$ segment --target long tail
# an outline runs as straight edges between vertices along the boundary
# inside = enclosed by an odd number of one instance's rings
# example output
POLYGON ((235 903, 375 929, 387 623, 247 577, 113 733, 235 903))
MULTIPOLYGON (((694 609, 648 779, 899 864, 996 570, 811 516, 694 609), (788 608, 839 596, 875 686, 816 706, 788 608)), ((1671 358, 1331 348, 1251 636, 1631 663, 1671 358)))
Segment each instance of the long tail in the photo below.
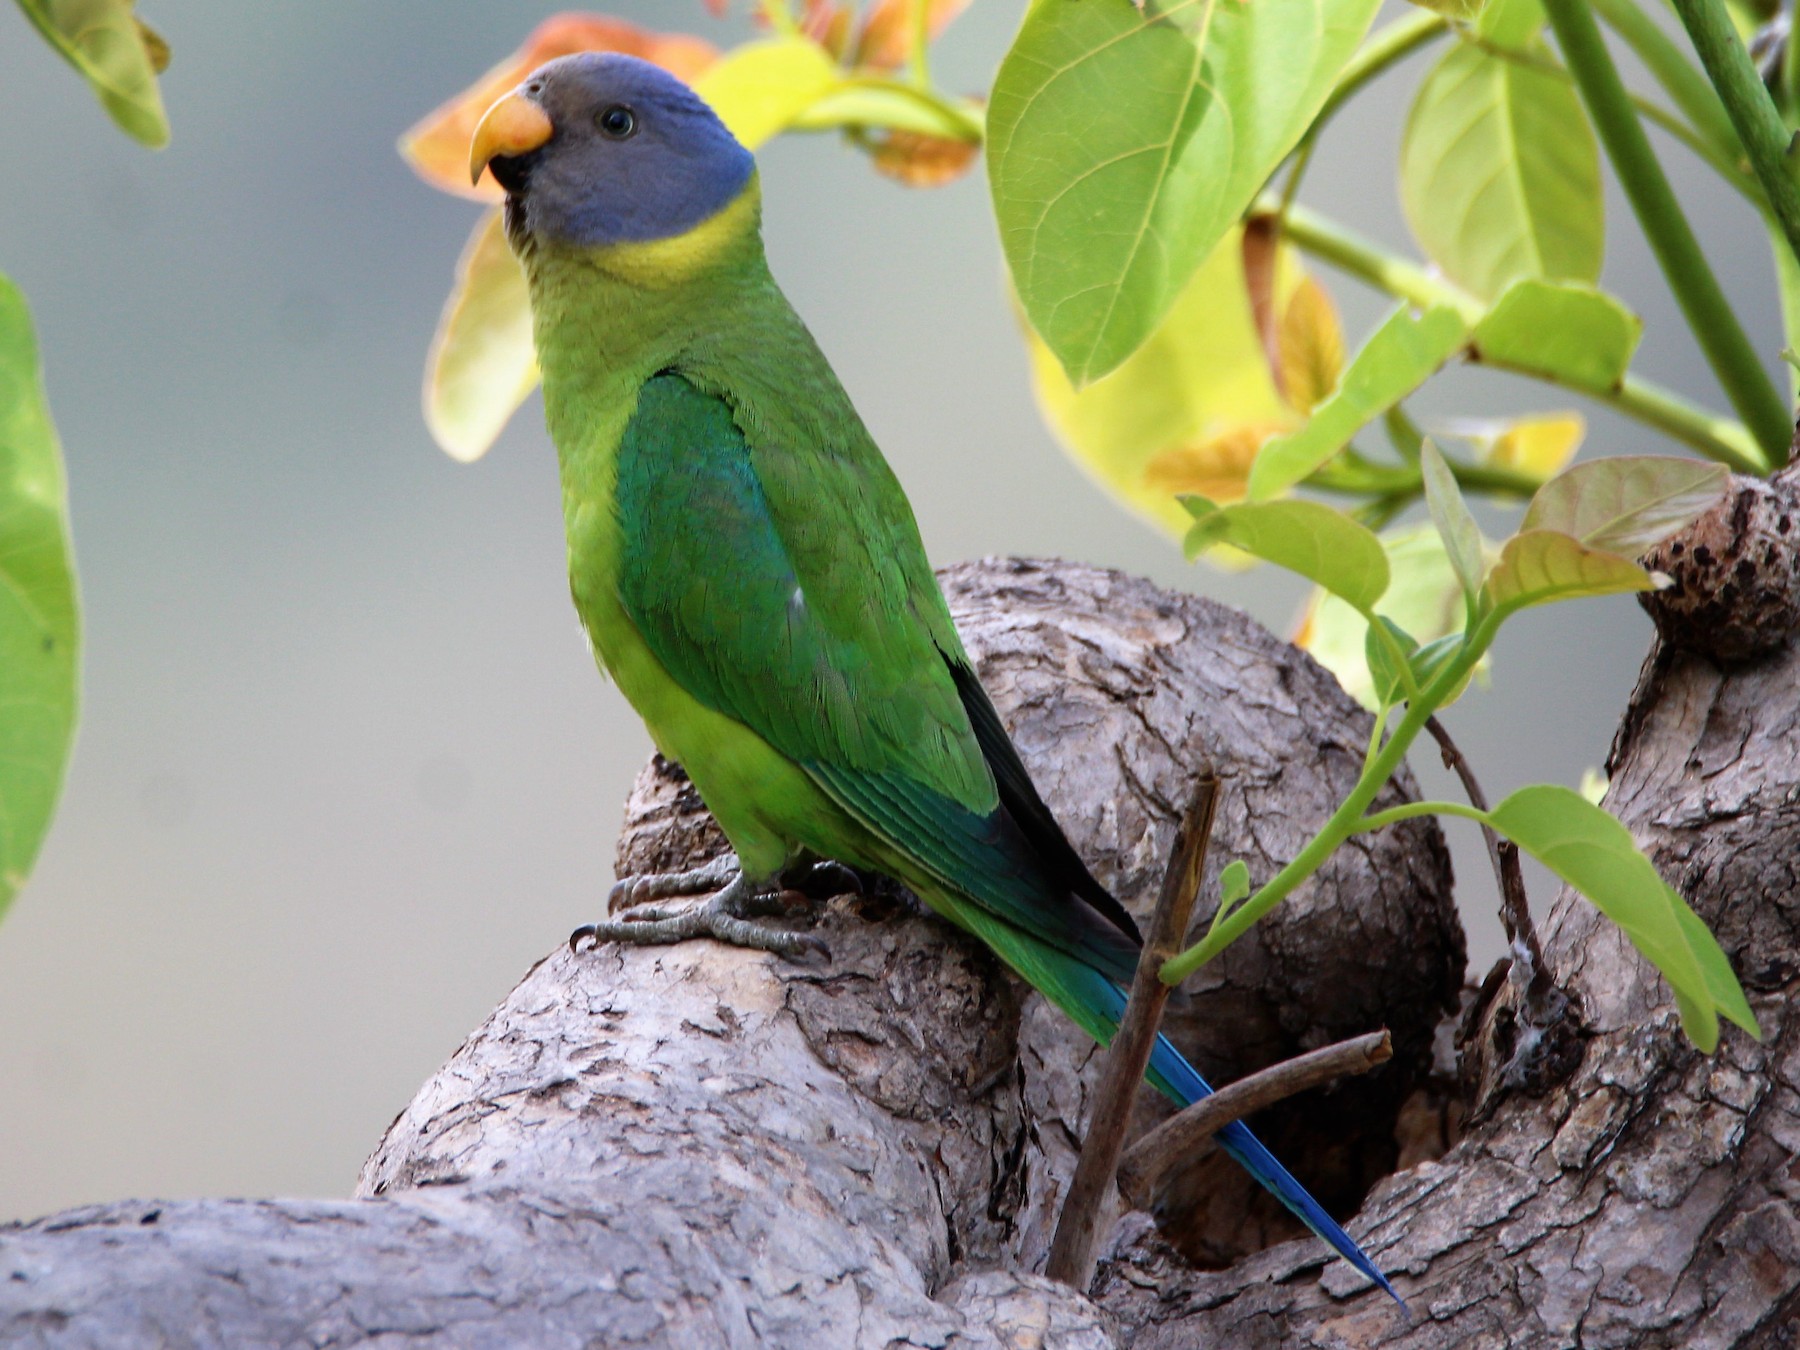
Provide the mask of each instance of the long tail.
MULTIPOLYGON (((1383 1274, 1353 1240, 1242 1121, 1235 1121, 1213 1136, 1217 1145, 1328 1245, 1397 1302, 1405 1311, 1406 1305, 1383 1274)), ((1210 1086, 1165 1037, 1159 1036, 1152 1055, 1148 1079, 1158 1090, 1183 1106, 1212 1094, 1210 1086)))
MULTIPOLYGON (((972 905, 944 905, 957 921, 974 930, 1010 965, 1102 1044, 1108 1042, 1123 1015, 1127 995, 1106 975, 1064 953, 1032 939, 972 905)), ((1214 1137, 1221 1148, 1332 1249, 1394 1299, 1405 1312, 1406 1305, 1383 1274, 1353 1240, 1242 1122, 1233 1122, 1214 1137)), ((1212 1094, 1210 1086, 1167 1039, 1159 1036, 1147 1076, 1152 1085, 1180 1106, 1212 1094)))
MULTIPOLYGON (((1232 1122, 1213 1137, 1220 1148, 1322 1240, 1405 1309, 1405 1302, 1359 1246, 1241 1121, 1232 1122)), ((1214 1090, 1166 1037, 1159 1035, 1152 1053, 1147 1078, 1154 1087, 1181 1107, 1211 1095, 1214 1090)), ((1084 980, 1112 1028, 1123 1018, 1126 994, 1103 975, 1081 968, 1090 978, 1084 980)))

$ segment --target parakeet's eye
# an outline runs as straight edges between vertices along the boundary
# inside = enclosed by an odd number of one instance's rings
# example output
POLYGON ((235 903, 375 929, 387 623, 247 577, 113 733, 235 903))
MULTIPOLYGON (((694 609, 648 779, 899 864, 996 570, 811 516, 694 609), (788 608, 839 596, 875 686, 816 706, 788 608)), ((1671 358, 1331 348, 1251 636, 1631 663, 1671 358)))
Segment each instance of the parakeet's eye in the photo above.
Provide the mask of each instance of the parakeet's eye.
POLYGON ((612 139, 622 140, 631 136, 637 128, 637 119, 634 113, 629 107, 622 105, 611 105, 597 115, 596 124, 601 132, 612 139))

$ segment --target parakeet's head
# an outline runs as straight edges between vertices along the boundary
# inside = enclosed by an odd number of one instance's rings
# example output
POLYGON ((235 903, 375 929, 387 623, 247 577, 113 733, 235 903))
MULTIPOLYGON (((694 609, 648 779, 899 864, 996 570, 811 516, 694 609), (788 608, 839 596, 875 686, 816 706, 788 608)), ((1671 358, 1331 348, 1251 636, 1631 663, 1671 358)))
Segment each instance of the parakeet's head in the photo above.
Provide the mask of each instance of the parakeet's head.
POLYGON ((507 193, 507 228, 514 239, 591 249, 666 240, 688 234, 738 200, 754 175, 754 160, 709 107, 682 82, 655 64, 618 53, 585 53, 557 59, 542 66, 489 110, 476 130, 471 147, 472 179, 488 168, 507 193))

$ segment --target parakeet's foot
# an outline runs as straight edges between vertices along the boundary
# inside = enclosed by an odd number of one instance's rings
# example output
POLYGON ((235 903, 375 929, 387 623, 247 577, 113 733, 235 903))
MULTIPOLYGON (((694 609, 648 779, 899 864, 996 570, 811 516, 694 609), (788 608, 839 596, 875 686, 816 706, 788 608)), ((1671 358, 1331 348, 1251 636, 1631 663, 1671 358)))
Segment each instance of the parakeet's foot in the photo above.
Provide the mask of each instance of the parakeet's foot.
POLYGON ((628 909, 626 917, 583 926, 570 935, 570 950, 577 950, 585 939, 596 945, 610 941, 643 945, 665 945, 708 936, 727 944, 774 952, 794 960, 814 953, 829 959, 829 949, 813 935, 770 928, 752 921, 756 917, 787 912, 798 895, 792 890, 758 888, 743 875, 734 856, 728 855, 691 871, 627 878, 615 884, 609 902, 609 910, 628 909), (659 900, 707 894, 708 898, 697 904, 677 908, 654 903, 659 900))
POLYGON ((697 868, 678 872, 646 874, 621 878, 614 883, 609 894, 608 913, 612 915, 656 900, 709 894, 723 890, 740 876, 740 864, 735 854, 726 853, 697 868))

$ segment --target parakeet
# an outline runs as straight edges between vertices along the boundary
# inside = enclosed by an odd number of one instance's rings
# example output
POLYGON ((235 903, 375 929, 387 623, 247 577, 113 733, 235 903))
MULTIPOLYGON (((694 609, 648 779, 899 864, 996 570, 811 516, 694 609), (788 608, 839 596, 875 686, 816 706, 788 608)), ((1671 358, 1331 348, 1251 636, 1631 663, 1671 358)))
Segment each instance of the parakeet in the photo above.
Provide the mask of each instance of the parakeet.
MULTIPOLYGON (((755 161, 698 95, 658 66, 617 54, 587 53, 547 63, 489 110, 472 140, 471 175, 490 169, 506 192, 506 233, 528 277, 548 427, 558 452, 572 596, 598 659, 643 719, 661 753, 683 766, 737 855, 705 869, 620 883, 635 911, 584 930, 607 940, 670 941, 706 933, 791 954, 800 938, 750 922, 776 879, 816 859, 895 876, 947 920, 977 937, 1098 1041, 1108 1040, 1120 1016, 1142 941, 1128 912, 1091 875, 1042 801, 969 661, 927 560, 907 498, 812 337, 770 275, 760 234, 760 187, 755 161), (711 892, 711 899, 684 909, 652 902, 711 892)), ((1340 1254, 1390 1295, 1394 1290, 1359 1248, 1241 1123, 1220 1133, 1221 1146, 1340 1254)), ((1179 1104, 1210 1093, 1201 1077, 1165 1039, 1153 1053, 1150 1082, 1179 1104)))

